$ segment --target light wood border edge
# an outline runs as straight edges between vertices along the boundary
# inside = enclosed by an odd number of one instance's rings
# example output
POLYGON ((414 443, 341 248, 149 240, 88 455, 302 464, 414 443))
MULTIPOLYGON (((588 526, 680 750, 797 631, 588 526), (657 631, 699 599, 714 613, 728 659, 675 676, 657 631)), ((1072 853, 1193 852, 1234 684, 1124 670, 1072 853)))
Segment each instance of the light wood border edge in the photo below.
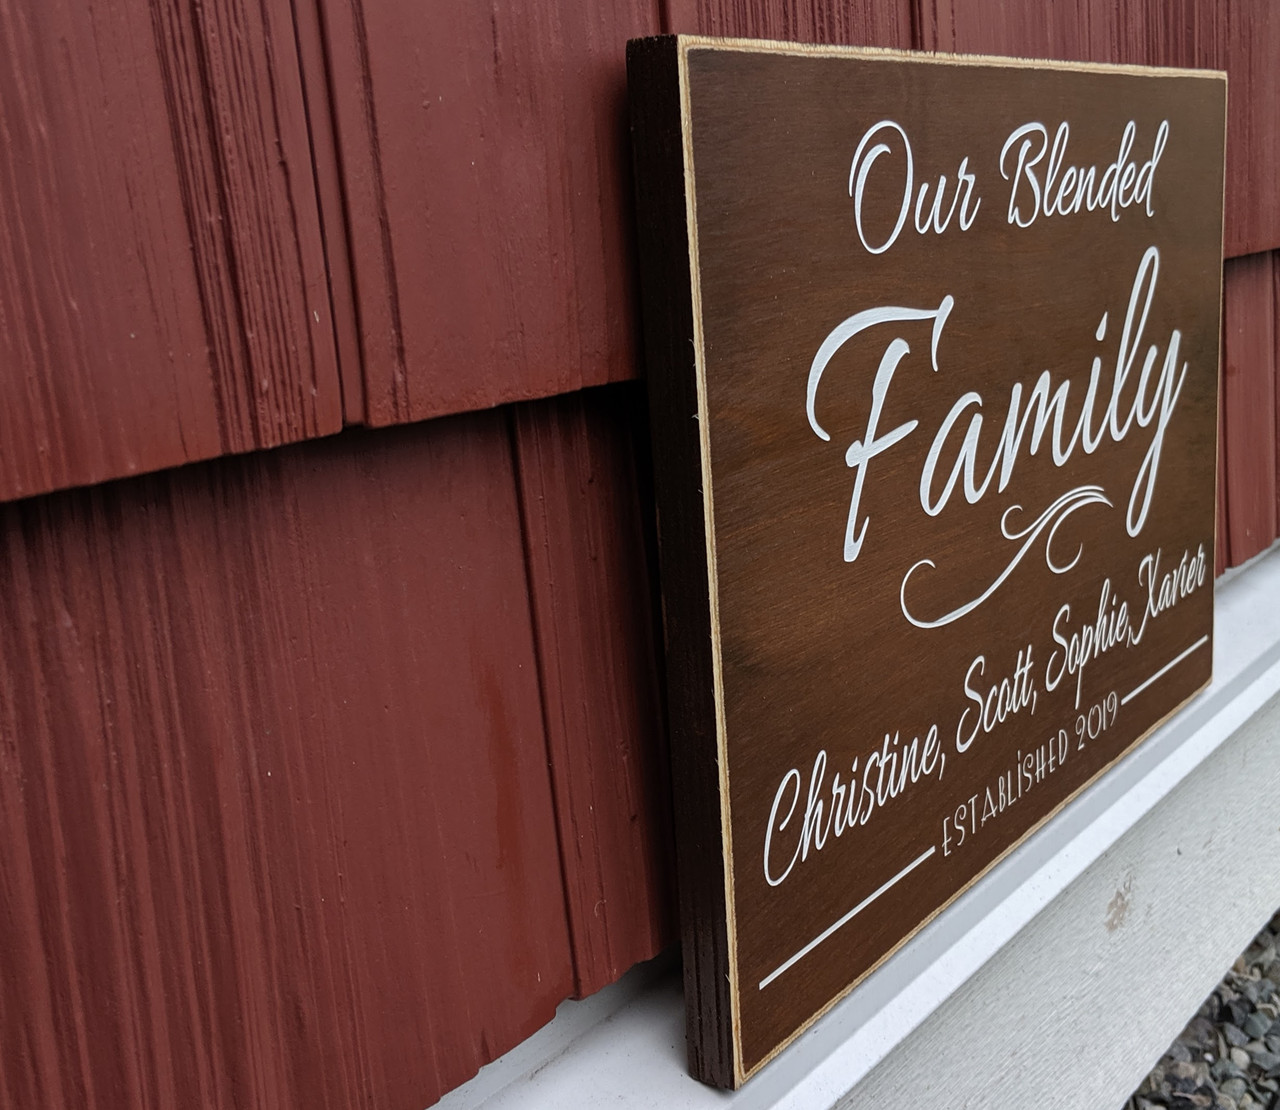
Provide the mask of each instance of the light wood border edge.
POLYGON ((685 37, 677 36, 677 60, 681 113, 681 132, 692 311, 695 372, 698 407, 698 431, 701 466, 703 518, 706 555, 711 654, 718 771, 720 783, 720 817, 730 1003, 734 1089, 747 1079, 742 1053, 738 951, 734 889, 731 810, 719 606, 718 573, 710 445, 705 346, 700 279, 700 263, 691 108, 685 37))
POLYGON ((1046 69, 1150 77, 1194 78, 1226 81, 1228 74, 1223 70, 1138 65, 1127 63, 1109 63, 1009 57, 997 55, 933 52, 884 47, 816 44, 736 37, 718 37, 681 34, 677 36, 682 72, 688 50, 714 50, 816 57, 858 57, 871 61, 892 61, 969 67, 1046 69))

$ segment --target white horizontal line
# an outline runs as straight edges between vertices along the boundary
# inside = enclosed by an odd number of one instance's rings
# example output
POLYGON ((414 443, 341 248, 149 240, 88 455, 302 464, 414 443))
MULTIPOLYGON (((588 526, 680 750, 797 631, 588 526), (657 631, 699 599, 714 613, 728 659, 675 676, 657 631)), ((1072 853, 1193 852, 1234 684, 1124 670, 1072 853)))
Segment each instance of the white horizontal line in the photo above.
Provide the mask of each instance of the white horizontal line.
POLYGON ((1158 671, 1121 699, 1120 705, 1125 704, 1140 693, 1200 647, 1208 642, 1209 636, 1206 634, 1182 652, 1158 671))
POLYGON ((837 921, 812 940, 762 980, 758 989, 763 990, 767 985, 809 953, 928 858, 934 854, 936 848, 932 846, 837 921))

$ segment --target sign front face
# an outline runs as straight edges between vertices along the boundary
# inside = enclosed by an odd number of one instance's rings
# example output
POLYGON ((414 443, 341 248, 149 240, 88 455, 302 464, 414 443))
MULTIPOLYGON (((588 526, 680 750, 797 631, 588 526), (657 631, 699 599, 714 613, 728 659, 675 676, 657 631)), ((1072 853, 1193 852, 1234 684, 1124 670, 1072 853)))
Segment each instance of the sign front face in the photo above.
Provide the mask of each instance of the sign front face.
POLYGON ((1005 853, 1211 679, 1225 81, 1215 74, 936 58, 682 38, 677 45, 683 157, 698 419, 655 435, 698 435, 703 472, 687 476, 702 489, 715 702, 730 1007, 736 1085, 1005 853))

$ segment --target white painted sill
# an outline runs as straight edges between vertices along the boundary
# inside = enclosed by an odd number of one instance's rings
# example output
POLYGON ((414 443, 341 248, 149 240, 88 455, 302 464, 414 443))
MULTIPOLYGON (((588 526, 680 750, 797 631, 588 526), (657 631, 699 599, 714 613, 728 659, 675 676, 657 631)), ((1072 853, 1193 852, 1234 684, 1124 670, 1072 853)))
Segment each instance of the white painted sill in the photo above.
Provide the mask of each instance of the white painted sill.
POLYGON ((572 1108, 769 1110, 831 1107, 1028 923, 1280 690, 1280 545, 1243 567, 1228 573, 1216 586, 1214 679, 1211 686, 971 888, 785 1052, 736 1093, 716 1091, 689 1078, 685 1070, 683 1005, 679 971, 673 956, 661 957, 586 1001, 562 1003, 553 1022, 439 1102, 439 1110, 572 1108))

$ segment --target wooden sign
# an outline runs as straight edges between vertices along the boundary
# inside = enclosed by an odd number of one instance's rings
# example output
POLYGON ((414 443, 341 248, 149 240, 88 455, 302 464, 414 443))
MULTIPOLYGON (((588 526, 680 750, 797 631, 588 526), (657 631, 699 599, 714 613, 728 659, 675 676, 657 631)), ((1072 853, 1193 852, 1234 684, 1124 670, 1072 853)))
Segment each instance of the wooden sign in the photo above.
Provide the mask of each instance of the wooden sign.
POLYGON ((1213 73, 940 57, 683 37, 633 41, 629 61, 666 626, 691 1066, 698 1077, 723 1087, 739 1085, 996 861, 1209 682, 1211 672, 1225 78, 1213 73))

